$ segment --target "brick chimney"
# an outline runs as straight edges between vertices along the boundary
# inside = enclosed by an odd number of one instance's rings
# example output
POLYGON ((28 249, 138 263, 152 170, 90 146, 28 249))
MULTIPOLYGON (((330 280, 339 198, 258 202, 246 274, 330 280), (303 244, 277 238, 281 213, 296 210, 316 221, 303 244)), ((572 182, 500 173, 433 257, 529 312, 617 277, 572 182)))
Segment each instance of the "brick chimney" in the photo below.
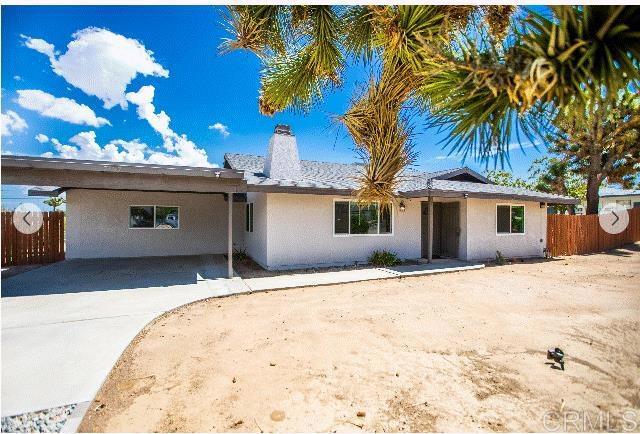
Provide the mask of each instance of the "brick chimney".
POLYGON ((278 179, 285 179, 296 180, 301 178, 301 168, 297 146, 296 139, 288 125, 277 125, 273 135, 270 140, 267 155, 265 159, 264 172, 267 177, 278 179))

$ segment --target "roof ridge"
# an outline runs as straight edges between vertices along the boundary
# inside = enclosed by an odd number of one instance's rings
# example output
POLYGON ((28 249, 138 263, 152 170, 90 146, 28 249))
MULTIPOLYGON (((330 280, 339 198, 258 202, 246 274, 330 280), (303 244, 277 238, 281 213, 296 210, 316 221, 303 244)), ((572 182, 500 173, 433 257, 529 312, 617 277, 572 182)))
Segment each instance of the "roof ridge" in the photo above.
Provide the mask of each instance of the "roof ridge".
MULTIPOLYGON (((441 174, 445 173, 452 172, 463 169, 473 170, 466 166, 459 166, 454 168, 431 171, 418 170, 407 168, 420 175, 430 175, 441 174)), ((363 164, 356 162, 348 163, 333 162, 325 161, 315 160, 301 159, 300 162, 305 162, 336 165, 343 166, 355 166, 363 164)), ((256 158, 265 159, 265 157, 261 155, 247 153, 229 152, 225 152, 224 155, 225 159, 227 155, 247 156, 256 158)))

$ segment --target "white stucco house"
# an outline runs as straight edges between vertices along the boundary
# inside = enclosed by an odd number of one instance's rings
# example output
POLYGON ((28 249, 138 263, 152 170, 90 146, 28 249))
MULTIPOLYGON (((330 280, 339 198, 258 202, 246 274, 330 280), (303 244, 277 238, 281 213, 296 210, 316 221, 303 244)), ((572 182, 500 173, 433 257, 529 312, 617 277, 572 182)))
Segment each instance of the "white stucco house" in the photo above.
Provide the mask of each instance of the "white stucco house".
POLYGON ((467 167, 429 173, 409 170, 404 174, 396 202, 389 211, 381 210, 377 203, 359 206, 352 198, 360 165, 299 160, 295 136, 287 126, 277 126, 264 155, 225 154, 223 168, 200 168, 10 156, 2 156, 2 183, 60 186, 49 194, 67 193, 67 258, 126 257, 207 254, 227 254, 232 248, 242 249, 260 265, 268 269, 290 269, 364 262, 374 250, 386 249, 408 259, 432 256, 476 260, 494 258, 497 250, 507 257, 542 257, 546 244, 547 203, 576 204, 573 198, 496 185, 467 167))
MULTIPOLYGON (((599 192, 599 209, 601 209, 609 204, 616 204, 624 207, 628 209, 640 208, 640 190, 614 188, 608 187, 602 187, 599 192)), ((576 214, 585 214, 585 210, 586 208, 584 204, 580 204, 576 206, 576 214)))

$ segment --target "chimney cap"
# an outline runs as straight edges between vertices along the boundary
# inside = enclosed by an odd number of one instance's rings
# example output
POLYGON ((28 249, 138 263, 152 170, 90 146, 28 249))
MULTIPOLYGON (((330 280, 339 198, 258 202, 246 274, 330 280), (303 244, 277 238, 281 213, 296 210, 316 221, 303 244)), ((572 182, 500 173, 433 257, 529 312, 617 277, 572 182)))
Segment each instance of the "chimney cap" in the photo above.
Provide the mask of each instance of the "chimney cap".
POLYGON ((291 129, 289 125, 281 124, 277 124, 274 131, 277 134, 289 135, 293 135, 291 131, 291 129))

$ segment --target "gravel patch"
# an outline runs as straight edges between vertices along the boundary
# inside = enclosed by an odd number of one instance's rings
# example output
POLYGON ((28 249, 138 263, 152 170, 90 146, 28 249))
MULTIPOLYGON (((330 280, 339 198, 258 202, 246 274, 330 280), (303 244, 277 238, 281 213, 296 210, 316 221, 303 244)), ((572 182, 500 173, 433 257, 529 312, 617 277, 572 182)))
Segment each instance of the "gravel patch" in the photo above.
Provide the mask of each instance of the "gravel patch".
POLYGON ((56 407, 39 411, 26 413, 13 416, 3 417, 1 421, 1 432, 60 432, 60 431, 76 406, 76 404, 71 405, 56 407))

